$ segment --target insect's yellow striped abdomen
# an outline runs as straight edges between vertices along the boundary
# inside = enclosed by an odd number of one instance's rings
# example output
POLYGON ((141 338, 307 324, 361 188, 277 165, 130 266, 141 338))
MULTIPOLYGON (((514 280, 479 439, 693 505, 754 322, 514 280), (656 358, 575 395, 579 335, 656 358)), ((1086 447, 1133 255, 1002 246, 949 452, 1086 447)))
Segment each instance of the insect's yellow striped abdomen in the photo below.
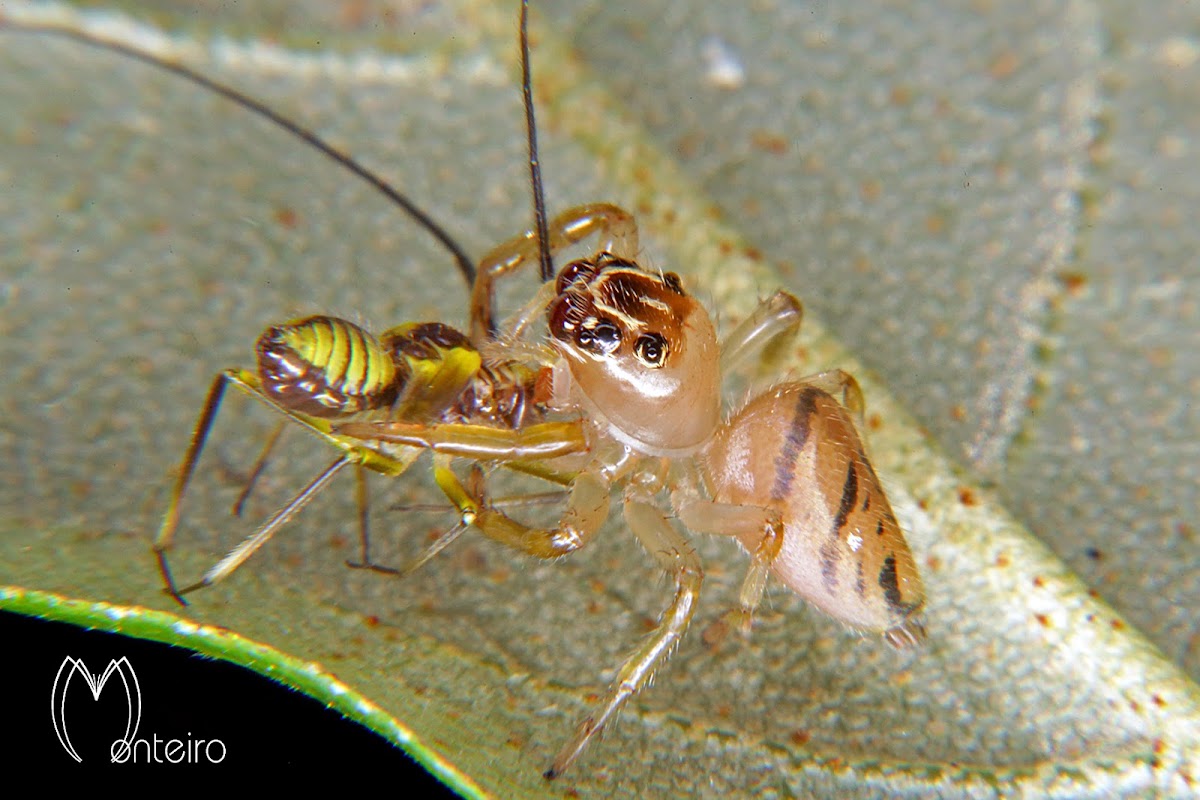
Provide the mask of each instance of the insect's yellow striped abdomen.
POLYGON ((389 405, 397 395, 397 375, 393 358, 374 337, 356 324, 337 318, 317 315, 270 327, 259 339, 256 347, 260 377, 265 391, 284 407, 317 417, 339 417, 389 405))

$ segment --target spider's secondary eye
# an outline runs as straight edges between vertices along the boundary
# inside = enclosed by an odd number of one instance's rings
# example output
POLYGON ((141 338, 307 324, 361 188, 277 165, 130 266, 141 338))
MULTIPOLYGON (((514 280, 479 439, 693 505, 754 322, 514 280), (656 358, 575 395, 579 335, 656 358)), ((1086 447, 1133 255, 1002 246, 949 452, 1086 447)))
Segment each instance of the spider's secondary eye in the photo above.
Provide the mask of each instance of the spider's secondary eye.
POLYGON ((664 364, 668 354, 668 345, 664 337, 656 333, 649 333, 639 337, 635 344, 635 353, 642 362, 651 367, 658 368, 664 364))
POLYGON ((670 289, 677 294, 682 296, 686 296, 686 292, 684 291, 680 277, 675 273, 669 272, 662 275, 663 283, 670 289))

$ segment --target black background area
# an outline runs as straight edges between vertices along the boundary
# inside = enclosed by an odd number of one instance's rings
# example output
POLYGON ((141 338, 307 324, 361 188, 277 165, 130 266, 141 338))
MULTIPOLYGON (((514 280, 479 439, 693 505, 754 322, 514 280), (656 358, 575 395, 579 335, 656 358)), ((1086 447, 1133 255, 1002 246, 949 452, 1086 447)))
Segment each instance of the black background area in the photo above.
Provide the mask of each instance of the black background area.
POLYGON ((366 775, 386 776, 387 786, 407 796, 452 798, 456 796, 397 747, 311 698, 234 664, 201 657, 185 649, 0 611, 0 645, 7 698, 2 715, 7 732, 4 765, 9 781, 22 772, 39 779, 70 780, 69 773, 122 772, 121 781, 152 773, 162 789, 183 788, 174 782, 198 771, 239 777, 254 769, 266 789, 275 771, 292 769, 322 772, 347 789, 366 775), (136 739, 193 741, 219 739, 224 746, 225 758, 215 765, 205 758, 205 749, 215 758, 221 748, 195 748, 198 758, 167 764, 164 743, 158 746, 159 763, 145 763, 145 748, 136 752, 137 763, 112 764, 107 757, 106 742, 123 734, 126 702, 120 677, 112 676, 96 702, 79 674, 72 679, 66 706, 71 740, 83 761, 77 764, 57 739, 51 716, 51 697, 56 675, 66 656, 78 657, 98 679, 111 660, 127 657, 136 674, 142 698, 142 716, 136 739))

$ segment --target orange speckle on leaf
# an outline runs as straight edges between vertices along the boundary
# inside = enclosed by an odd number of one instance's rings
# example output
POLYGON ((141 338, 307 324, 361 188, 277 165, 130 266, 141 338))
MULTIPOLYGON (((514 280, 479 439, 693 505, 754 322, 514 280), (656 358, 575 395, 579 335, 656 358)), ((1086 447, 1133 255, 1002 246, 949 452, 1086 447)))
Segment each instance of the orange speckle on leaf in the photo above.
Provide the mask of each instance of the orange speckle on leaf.
POLYGON ((344 28, 351 30, 361 29, 367 22, 370 15, 368 5, 362 0, 349 0, 340 4, 338 16, 340 25, 344 28))
POLYGON ((1019 60, 1014 51, 1008 50, 997 55, 989 65, 988 70, 989 75, 994 79, 1001 80, 1009 77, 1019 68, 1019 60))
POLYGON ((1057 280, 1064 290, 1071 296, 1077 296, 1083 292, 1087 285, 1088 281, 1087 276, 1083 273, 1075 271, 1064 271, 1057 274, 1057 280))
MULTIPOLYGON (((461 570, 477 574, 483 573, 488 567, 487 559, 485 554, 481 549, 471 546, 460 551, 455 558, 455 562, 461 570)), ((502 568, 496 572, 502 571, 502 568)))
POLYGON ((1153 347, 1146 349, 1145 353, 1146 359, 1150 365, 1159 368, 1164 368, 1170 366, 1174 358, 1174 353, 1170 348, 1164 347, 1153 347))
POLYGON ((756 130, 751 135, 751 141, 754 147, 774 155, 784 155, 788 152, 789 146, 788 140, 783 136, 779 134, 762 130, 756 130))
POLYGON ((706 648, 711 652, 717 652, 729 633, 729 624, 723 619, 717 619, 703 630, 701 634, 701 639, 706 648))
POLYGON ((299 221, 299 217, 298 212, 291 208, 286 206, 281 206, 275 210, 275 220, 283 227, 290 230, 295 228, 299 221))
POLYGON ((684 136, 677 140, 675 148, 677 154, 681 159, 686 160, 694 158, 699 151, 702 143, 702 138, 697 134, 692 133, 684 136))

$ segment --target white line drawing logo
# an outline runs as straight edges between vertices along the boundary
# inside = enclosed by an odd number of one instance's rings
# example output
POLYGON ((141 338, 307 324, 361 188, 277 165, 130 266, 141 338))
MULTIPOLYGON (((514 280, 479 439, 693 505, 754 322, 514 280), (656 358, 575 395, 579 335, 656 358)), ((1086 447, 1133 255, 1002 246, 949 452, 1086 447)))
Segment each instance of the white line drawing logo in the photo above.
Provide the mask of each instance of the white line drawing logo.
POLYGON ((65 716, 67 691, 74 676, 79 673, 86 683, 94 700, 98 701, 105 686, 114 673, 120 677, 127 698, 127 716, 125 732, 121 738, 114 741, 110 749, 110 758, 114 763, 127 759, 139 726, 141 714, 141 696, 136 674, 126 656, 111 660, 102 674, 97 677, 90 672, 82 660, 67 655, 59 668, 53 686, 51 703, 52 721, 59 740, 63 747, 76 762, 82 761, 69 737, 65 716))

